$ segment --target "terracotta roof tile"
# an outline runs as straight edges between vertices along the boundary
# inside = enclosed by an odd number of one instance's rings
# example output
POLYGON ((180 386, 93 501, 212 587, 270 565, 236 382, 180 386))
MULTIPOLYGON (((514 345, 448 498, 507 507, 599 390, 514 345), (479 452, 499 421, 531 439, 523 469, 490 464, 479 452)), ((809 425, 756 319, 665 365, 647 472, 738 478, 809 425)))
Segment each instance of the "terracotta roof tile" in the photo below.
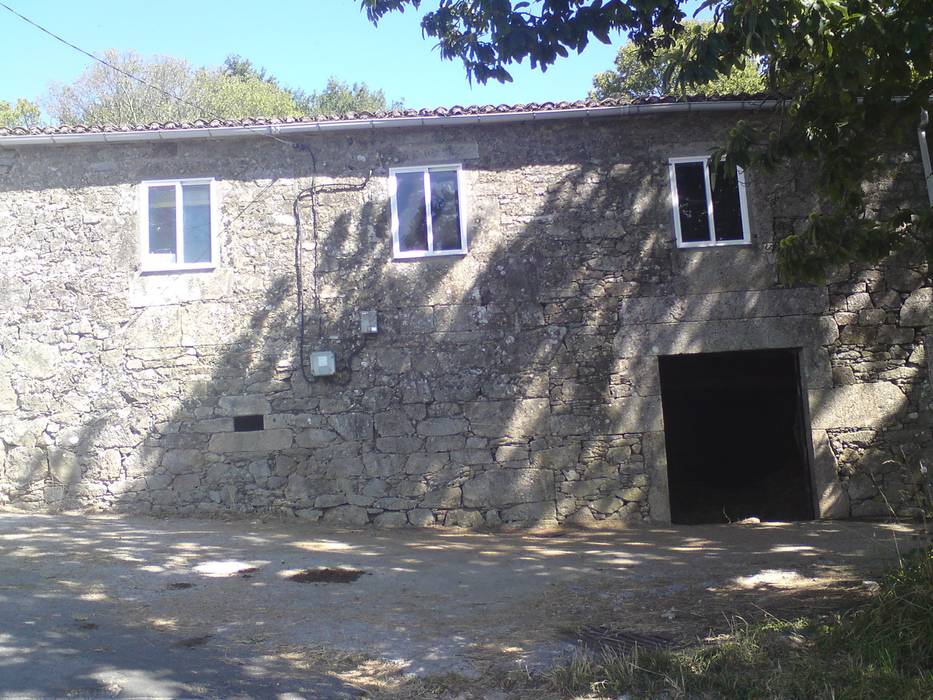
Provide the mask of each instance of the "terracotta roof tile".
POLYGON ((129 125, 104 124, 92 125, 73 124, 31 128, 13 127, 0 127, 0 136, 57 135, 159 131, 229 127, 239 127, 328 122, 439 117, 537 112, 552 112, 631 105, 671 103, 763 100, 775 98, 770 95, 760 93, 713 96, 691 96, 687 97, 655 96, 640 98, 613 98, 600 100, 590 99, 586 100, 515 104, 458 105, 428 109, 397 109, 373 112, 353 112, 342 114, 324 114, 295 117, 270 118, 262 117, 235 119, 198 119, 187 122, 168 121, 129 125))

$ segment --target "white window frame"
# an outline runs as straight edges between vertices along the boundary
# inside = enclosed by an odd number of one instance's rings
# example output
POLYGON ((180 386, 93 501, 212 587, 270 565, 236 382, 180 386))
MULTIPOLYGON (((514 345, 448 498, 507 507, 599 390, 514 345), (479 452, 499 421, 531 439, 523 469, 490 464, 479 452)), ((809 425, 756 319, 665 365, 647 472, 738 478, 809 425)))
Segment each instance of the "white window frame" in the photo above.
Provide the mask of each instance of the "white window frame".
POLYGON ((918 136, 922 162, 929 202, 933 207, 933 163, 931 163, 931 158, 929 144, 929 137, 928 133, 931 129, 931 125, 928 112, 923 109, 921 117, 921 122, 918 128, 918 136))
POLYGON ((737 180, 740 208, 740 219, 743 230, 742 239, 716 241, 712 191, 710 178, 709 155, 669 158, 669 172, 671 188, 672 206, 676 244, 678 248, 693 248, 747 245, 751 244, 745 179, 744 170, 737 166, 737 180), (676 166, 680 163, 704 163, 705 185, 709 232, 709 239, 705 241, 685 242, 682 238, 679 207, 679 199, 676 178, 676 166))
POLYGON ((467 234, 467 219, 465 191, 461 164, 436 164, 432 165, 389 168, 389 191, 391 206, 391 225, 393 240, 393 259, 412 259, 443 256, 465 255, 468 249, 467 234), (404 251, 400 250, 397 192, 397 173, 416 173, 423 173, 423 186, 425 198, 428 251, 404 251), (458 202, 458 216, 460 227, 460 248, 452 250, 434 250, 431 205, 430 173, 438 171, 455 172, 457 180, 458 202))
POLYGON ((184 178, 182 179, 154 180, 141 181, 139 188, 139 249, 142 272, 161 272, 211 270, 217 268, 219 257, 219 212, 216 180, 212 178, 184 178), (182 189, 182 185, 205 185, 209 185, 211 221, 210 233, 211 241, 211 262, 183 263, 184 257, 184 235, 182 189), (168 256, 149 253, 149 188, 175 186, 176 236, 176 261, 167 260, 168 256))

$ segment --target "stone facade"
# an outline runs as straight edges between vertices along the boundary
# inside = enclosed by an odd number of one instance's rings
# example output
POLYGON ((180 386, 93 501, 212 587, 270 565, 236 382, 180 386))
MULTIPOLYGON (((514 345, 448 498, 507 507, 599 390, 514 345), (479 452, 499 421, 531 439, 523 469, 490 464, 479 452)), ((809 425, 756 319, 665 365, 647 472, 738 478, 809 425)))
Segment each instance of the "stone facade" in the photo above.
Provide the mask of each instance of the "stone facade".
MULTIPOLYGON (((805 219, 812 203, 804 174, 748 175, 751 246, 686 250, 674 246, 667 159, 706 153, 735 116, 708 114, 496 125, 372 130, 294 137, 315 153, 318 183, 336 186, 315 196, 316 232, 308 199, 301 203, 306 350, 334 350, 337 375, 305 381, 299 368, 293 201, 313 178, 310 153, 266 138, 4 148, 0 138, 0 503, 35 509, 69 507, 184 513, 284 513, 324 522, 402 526, 669 521, 658 364, 658 355, 780 347, 800 348, 810 413, 811 465, 820 516, 842 517, 914 512, 919 461, 933 466, 933 294, 927 269, 892 261, 882 268, 852 268, 824 287, 781 288, 775 272, 775 240, 805 219), (219 264, 215 271, 149 275, 139 273, 137 189, 142 180, 206 176, 218 179, 222 225, 219 264), (393 262, 386 176, 391 166, 462 163, 470 212, 468 255, 393 262), (233 432, 234 415, 263 414, 262 432, 233 432), (380 328, 376 335, 360 335, 359 313, 377 309, 380 328)), ((905 146, 878 197, 918 200, 925 195, 918 155, 905 146)))

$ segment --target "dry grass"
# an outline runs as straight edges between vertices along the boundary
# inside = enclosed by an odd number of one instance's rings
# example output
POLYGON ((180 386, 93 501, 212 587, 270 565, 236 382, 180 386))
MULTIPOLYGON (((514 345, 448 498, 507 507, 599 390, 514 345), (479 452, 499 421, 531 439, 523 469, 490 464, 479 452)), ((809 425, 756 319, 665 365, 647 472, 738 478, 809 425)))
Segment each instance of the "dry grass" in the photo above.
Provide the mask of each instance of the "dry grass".
POLYGON ((878 698, 922 699, 933 697, 933 548, 916 552, 883 582, 876 597, 849 613, 787 620, 774 618, 756 626, 735 618, 731 632, 702 647, 681 652, 637 650, 631 654, 579 655, 547 674, 548 685, 562 697, 613 697, 624 694, 641 697, 813 698, 867 700, 878 698))

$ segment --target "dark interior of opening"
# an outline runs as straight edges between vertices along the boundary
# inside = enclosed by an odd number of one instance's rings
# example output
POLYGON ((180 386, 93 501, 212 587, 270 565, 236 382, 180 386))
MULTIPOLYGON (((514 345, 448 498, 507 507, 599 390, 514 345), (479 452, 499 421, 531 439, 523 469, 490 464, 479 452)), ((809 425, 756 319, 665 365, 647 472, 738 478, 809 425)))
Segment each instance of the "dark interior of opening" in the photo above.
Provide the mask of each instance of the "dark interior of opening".
POLYGON ((234 432, 243 432, 260 431, 264 429, 264 415, 243 415, 234 417, 234 432))
POLYGON ((757 516, 763 520, 801 520, 813 517, 798 357, 796 350, 770 350, 659 357, 672 522, 684 524, 726 522, 757 516))

